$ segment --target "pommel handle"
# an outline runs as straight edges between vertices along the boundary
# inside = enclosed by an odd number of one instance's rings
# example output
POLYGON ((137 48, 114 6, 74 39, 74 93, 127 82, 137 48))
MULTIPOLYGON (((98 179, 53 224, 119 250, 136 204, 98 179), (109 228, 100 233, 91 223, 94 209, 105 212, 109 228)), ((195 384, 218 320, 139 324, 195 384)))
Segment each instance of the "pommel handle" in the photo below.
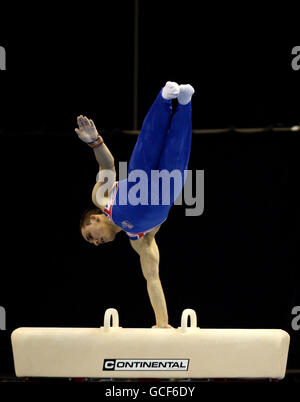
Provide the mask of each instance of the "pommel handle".
POLYGON ((183 330, 185 330, 189 328, 197 328, 197 319, 196 312, 192 309, 185 309, 182 314, 181 321, 181 327, 179 327, 183 330), (188 320, 190 317, 190 326, 188 326, 188 320))
POLYGON ((113 308, 110 308, 106 310, 104 317, 104 328, 105 330, 109 330, 113 328, 119 328, 119 317, 118 312, 117 310, 113 308))

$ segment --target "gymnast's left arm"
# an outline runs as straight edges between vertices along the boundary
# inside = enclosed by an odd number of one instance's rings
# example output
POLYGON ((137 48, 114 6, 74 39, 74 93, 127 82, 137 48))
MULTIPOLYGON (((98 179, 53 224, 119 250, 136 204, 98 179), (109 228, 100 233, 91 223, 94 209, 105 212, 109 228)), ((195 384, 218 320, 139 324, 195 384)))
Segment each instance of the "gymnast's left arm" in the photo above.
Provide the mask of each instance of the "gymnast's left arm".
POLYGON ((165 328, 172 328, 168 324, 168 315, 165 297, 164 294, 159 276, 159 250, 156 242, 154 236, 149 235, 141 239, 130 242, 135 251, 139 254, 142 271, 147 283, 147 289, 152 307, 154 311, 156 320, 156 327, 165 328))
POLYGON ((84 116, 80 115, 77 119, 78 124, 78 128, 75 128, 75 132, 81 140, 91 146, 94 152, 95 157, 99 165, 99 178, 92 191, 92 200, 97 207, 101 207, 101 204, 106 205, 109 192, 113 188, 116 178, 116 173, 113 156, 106 145, 104 143, 103 138, 99 134, 93 121, 84 116), (102 187, 103 193, 97 199, 96 195, 98 190, 104 183, 108 183, 104 190, 102 187))

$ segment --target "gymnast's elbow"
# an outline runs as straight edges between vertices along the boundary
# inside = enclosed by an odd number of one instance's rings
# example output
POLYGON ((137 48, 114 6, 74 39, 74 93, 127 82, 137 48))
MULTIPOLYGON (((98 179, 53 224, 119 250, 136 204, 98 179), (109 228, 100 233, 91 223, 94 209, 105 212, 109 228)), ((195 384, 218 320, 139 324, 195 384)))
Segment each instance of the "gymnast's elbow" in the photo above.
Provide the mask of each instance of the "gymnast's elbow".
POLYGON ((143 275, 147 282, 152 282, 159 281, 159 261, 157 257, 152 255, 142 254, 140 257, 140 259, 143 275))
POLYGON ((115 172, 115 161, 113 156, 112 156, 100 165, 99 166, 99 170, 110 170, 115 172))

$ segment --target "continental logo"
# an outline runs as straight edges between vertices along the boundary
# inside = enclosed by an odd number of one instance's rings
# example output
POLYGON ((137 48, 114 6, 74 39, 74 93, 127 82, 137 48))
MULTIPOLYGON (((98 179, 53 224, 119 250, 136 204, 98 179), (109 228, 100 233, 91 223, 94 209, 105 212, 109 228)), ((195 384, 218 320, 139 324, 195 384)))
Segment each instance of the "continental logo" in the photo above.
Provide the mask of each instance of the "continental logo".
POLYGON ((103 367, 103 371, 187 371, 189 364, 189 359, 104 359, 103 367))

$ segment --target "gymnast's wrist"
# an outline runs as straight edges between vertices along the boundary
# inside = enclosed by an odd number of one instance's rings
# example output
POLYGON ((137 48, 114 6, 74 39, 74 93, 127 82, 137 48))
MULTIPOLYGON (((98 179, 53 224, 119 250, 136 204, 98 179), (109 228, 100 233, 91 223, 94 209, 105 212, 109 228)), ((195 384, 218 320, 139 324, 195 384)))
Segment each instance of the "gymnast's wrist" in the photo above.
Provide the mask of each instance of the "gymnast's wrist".
POLYGON ((94 141, 90 142, 87 143, 88 146, 94 149, 103 145, 104 143, 104 141, 102 137, 98 134, 97 138, 94 141))

